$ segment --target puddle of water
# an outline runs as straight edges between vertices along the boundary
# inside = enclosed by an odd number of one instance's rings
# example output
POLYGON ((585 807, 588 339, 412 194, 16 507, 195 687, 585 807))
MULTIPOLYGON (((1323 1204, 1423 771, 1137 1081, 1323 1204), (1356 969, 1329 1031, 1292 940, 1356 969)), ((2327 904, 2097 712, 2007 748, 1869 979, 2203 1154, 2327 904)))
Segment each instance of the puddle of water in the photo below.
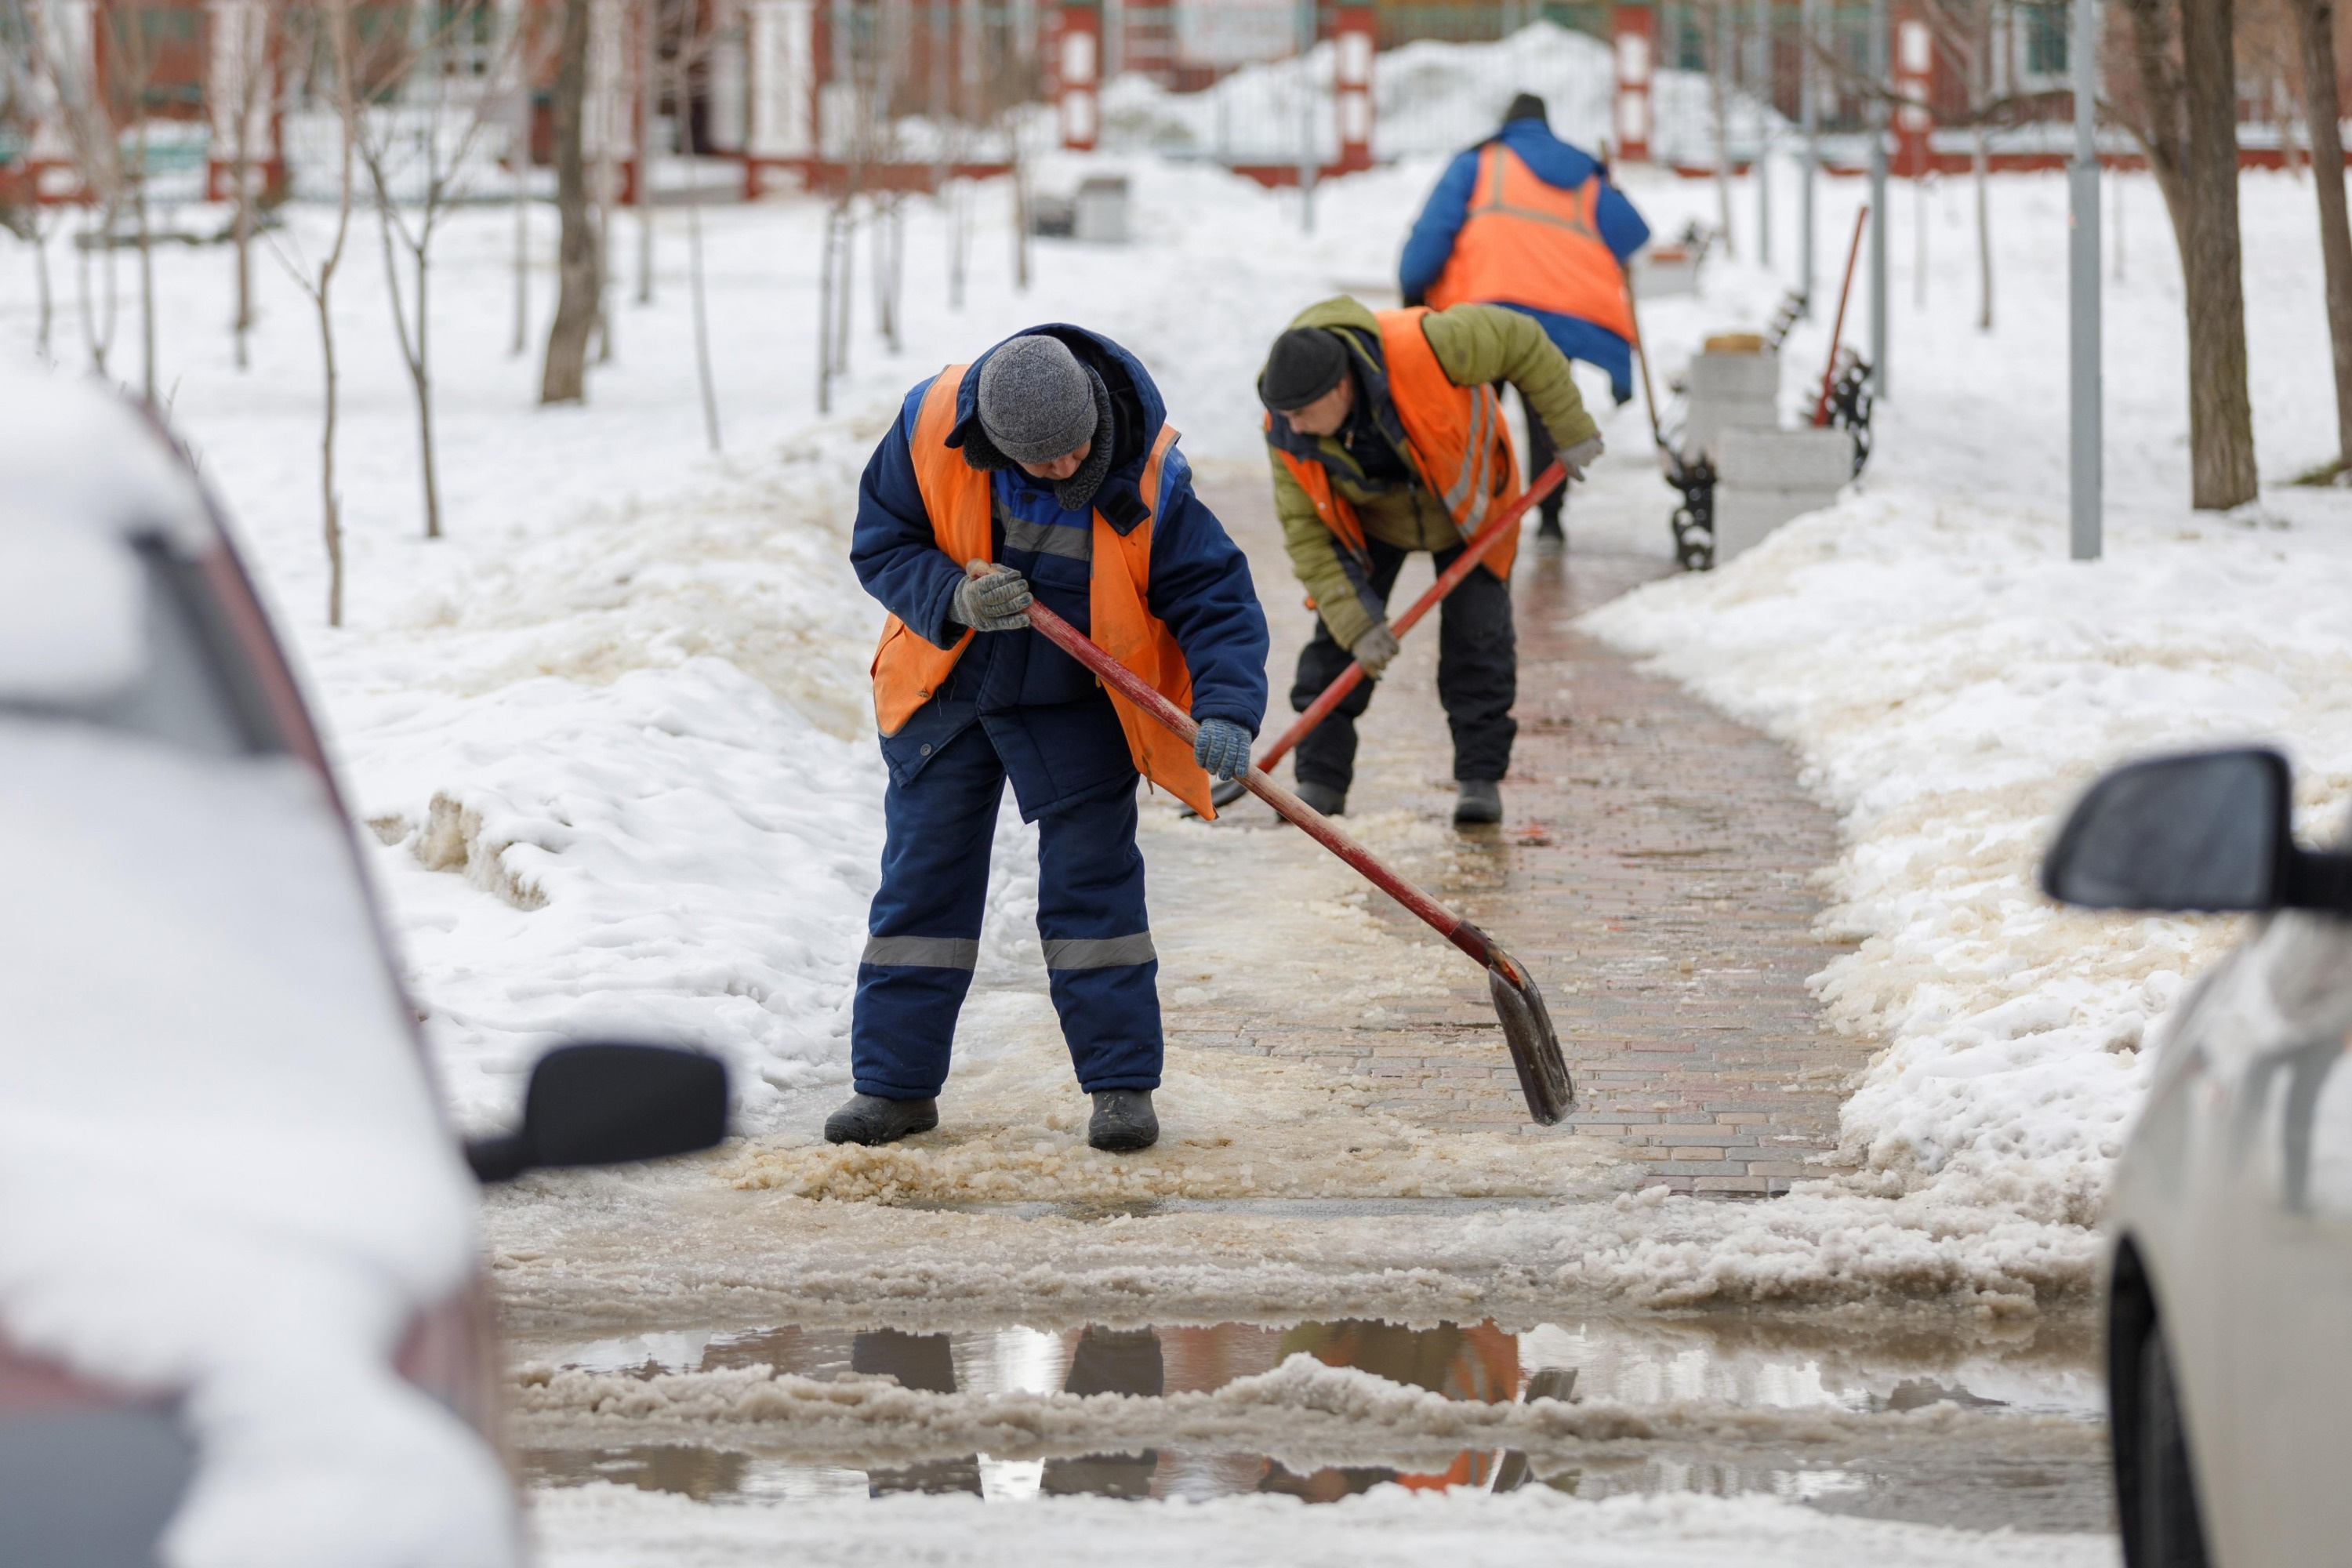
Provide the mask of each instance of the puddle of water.
MULTIPOLYGON (((2095 1420, 2105 1410, 2093 1333, 2055 1331, 1961 1350, 1933 1331, 1859 1336, 1764 1325, 1591 1318, 1507 1333, 1489 1324, 1417 1330, 1370 1321, 1114 1330, 998 1327, 926 1334, 798 1330, 658 1333, 528 1347, 533 1359, 600 1373, 696 1372, 759 1365, 810 1378, 886 1373, 910 1389, 982 1395, 1013 1391, 1157 1395, 1211 1389, 1272 1370, 1295 1352, 1462 1400, 1600 1399, 1637 1406, 1705 1398, 1767 1410, 1912 1410, 1939 1403, 2095 1420)), ((1329 1502, 1381 1484, 1498 1491, 1542 1484, 1591 1499, 1629 1492, 1769 1493, 1830 1510, 1945 1523, 2093 1531, 2112 1527, 2105 1477, 2078 1446, 2054 1463, 1947 1450, 1870 1468, 1738 1464, 1614 1458, 1540 1474, 1518 1452, 1466 1450, 1439 1469, 1350 1465, 1297 1474, 1264 1456, 1152 1447, 1138 1453, 1013 1461, 986 1456, 871 1470, 809 1464, 716 1449, 664 1446, 523 1451, 526 1479, 554 1486, 604 1479, 715 1501, 766 1501, 908 1492, 965 1492, 1008 1503, 1067 1493, 1178 1500, 1265 1491, 1329 1502)))

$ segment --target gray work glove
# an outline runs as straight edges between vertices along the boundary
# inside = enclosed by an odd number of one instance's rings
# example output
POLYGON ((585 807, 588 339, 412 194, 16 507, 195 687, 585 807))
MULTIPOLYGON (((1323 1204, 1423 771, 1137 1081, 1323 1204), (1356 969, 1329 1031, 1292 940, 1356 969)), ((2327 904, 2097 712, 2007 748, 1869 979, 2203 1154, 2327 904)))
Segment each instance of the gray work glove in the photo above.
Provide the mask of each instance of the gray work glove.
POLYGON ((968 563, 966 579, 956 587, 949 612, 952 620, 983 632, 1000 632, 1025 628, 1029 623, 1024 613, 1034 598, 1025 578, 1013 568, 974 561, 968 563))
POLYGON ((1245 773, 1251 764, 1251 736, 1243 727, 1232 721, 1217 718, 1200 721, 1194 744, 1195 761, 1219 781, 1231 781, 1245 773))
POLYGON ((1368 674, 1377 679, 1400 651, 1399 640, 1385 621, 1381 621, 1360 636, 1349 649, 1357 661, 1363 665, 1368 674))
POLYGON ((1580 479, 1603 453, 1604 447, 1601 436, 1596 434, 1572 447, 1559 452, 1559 458, 1569 479, 1580 479))

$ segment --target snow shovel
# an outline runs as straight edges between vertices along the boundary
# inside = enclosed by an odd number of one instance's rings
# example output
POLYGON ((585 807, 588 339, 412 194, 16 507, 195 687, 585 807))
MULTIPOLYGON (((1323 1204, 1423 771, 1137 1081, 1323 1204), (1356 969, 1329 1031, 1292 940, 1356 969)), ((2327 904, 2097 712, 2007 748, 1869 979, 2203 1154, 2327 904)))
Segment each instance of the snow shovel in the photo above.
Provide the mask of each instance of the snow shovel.
MULTIPOLYGON (((1540 474, 1527 490, 1480 528, 1467 542, 1461 555, 1390 626, 1399 639, 1448 595, 1517 524, 1527 510, 1565 480, 1562 466, 1556 460, 1540 474)), ((1368 672, 1360 662, 1352 661, 1256 762, 1257 769, 1270 771, 1311 731, 1366 678, 1368 672)), ((1247 790, 1241 780, 1218 783, 1212 793, 1212 802, 1221 809, 1238 800, 1247 790)))
MULTIPOLYGON (((1532 1121, 1546 1127, 1561 1121, 1572 1106, 1572 1084, 1540 991, 1525 968, 1476 927, 1407 881, 1265 772, 1254 766, 1246 776, 1246 788, 1355 869, 1487 970, 1493 999, 1532 1121)), ((1196 721, 1041 603, 1033 603, 1026 611, 1030 626, 1070 654, 1105 683, 1182 739, 1192 741, 1197 732, 1196 721)))

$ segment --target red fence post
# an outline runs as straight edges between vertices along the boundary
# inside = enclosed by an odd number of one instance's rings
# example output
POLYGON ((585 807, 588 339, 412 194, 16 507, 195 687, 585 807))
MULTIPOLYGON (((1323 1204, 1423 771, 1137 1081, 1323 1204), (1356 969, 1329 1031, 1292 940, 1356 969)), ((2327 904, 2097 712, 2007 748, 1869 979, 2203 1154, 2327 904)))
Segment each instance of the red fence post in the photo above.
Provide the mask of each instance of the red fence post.
POLYGON ((1893 86, 1900 100, 1895 116, 1896 171, 1919 179, 1929 170, 1929 135, 1933 123, 1931 99, 1934 53, 1932 35, 1925 19, 1911 15, 1898 22, 1893 86))
POLYGON ((1062 145, 1068 150, 1089 151, 1096 147, 1099 126, 1098 89, 1100 16, 1091 5, 1063 5, 1055 56, 1055 81, 1062 145))
POLYGON ((1338 7, 1335 17, 1334 105, 1339 144, 1338 172, 1357 172, 1371 167, 1371 138, 1374 121, 1373 68, 1376 43, 1374 12, 1370 5, 1350 5, 1338 7))
POLYGON ((1655 53, 1655 15, 1646 5, 1619 4, 1613 8, 1612 25, 1615 65, 1614 137, 1613 157, 1620 162, 1644 163, 1651 157, 1652 87, 1655 53))

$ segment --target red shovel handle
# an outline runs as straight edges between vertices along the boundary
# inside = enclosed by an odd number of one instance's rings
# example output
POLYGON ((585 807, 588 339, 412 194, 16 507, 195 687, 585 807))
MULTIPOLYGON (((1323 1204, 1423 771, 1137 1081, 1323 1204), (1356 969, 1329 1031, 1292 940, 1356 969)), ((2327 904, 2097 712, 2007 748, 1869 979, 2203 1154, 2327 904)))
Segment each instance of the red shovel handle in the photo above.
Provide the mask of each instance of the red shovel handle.
MULTIPOLYGON (((1244 777, 1247 788, 1286 819, 1296 825, 1482 965, 1495 962, 1489 940, 1476 927, 1403 879, 1261 769, 1252 768, 1244 777)), ((1026 611, 1030 626, 1078 660, 1107 685, 1181 738, 1190 741, 1198 733, 1194 720, 1041 603, 1033 603, 1026 611)))
MULTIPOLYGON (((1514 530, 1529 507, 1539 502, 1566 479, 1561 463, 1555 461, 1518 497, 1473 535, 1459 556, 1411 606, 1391 623, 1391 632, 1400 638, 1447 595, 1514 530)), ((1312 732, 1368 675, 1360 661, 1350 663, 1255 763, 1258 768, 1270 770, 1312 732)))

